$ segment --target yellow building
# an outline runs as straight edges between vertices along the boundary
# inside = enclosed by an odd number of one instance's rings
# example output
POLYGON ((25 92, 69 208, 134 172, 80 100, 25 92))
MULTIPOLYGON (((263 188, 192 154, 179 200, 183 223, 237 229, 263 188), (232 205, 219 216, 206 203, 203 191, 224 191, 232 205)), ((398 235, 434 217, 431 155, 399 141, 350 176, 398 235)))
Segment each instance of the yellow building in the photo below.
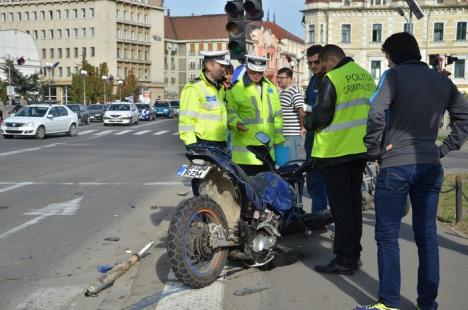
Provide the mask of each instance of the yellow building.
POLYGON ((118 79, 125 79, 131 70, 138 80, 141 90, 150 91, 152 100, 164 94, 163 77, 164 79, 163 65, 164 43, 164 14, 161 0, 122 0, 68 1, 32 0, 12 1, 0 0, 0 30, 16 29, 30 34, 38 47, 41 65, 59 62, 58 66, 52 71, 52 100, 63 102, 69 101, 72 74, 78 74, 84 54, 89 63, 94 66, 106 62, 116 88, 118 79))
MULTIPOLYGON (((379 79, 382 73, 387 68, 387 62, 381 51, 381 46, 386 38, 395 32, 411 31, 409 10, 406 1, 376 0, 306 0, 306 6, 303 11, 306 28, 306 41, 308 45, 317 44, 336 44, 343 48, 348 55, 354 58, 356 62, 369 70, 375 79, 379 79)), ((438 54, 445 60, 444 67, 452 73, 450 77, 461 91, 468 92, 468 76, 467 72, 468 44, 467 38, 468 6, 467 0, 419 0, 418 2, 424 14, 423 18, 417 19, 413 16, 411 20, 413 33, 418 41, 422 55, 422 60, 428 63, 438 54), (447 64, 447 56, 453 56, 459 59, 451 64, 447 64)))

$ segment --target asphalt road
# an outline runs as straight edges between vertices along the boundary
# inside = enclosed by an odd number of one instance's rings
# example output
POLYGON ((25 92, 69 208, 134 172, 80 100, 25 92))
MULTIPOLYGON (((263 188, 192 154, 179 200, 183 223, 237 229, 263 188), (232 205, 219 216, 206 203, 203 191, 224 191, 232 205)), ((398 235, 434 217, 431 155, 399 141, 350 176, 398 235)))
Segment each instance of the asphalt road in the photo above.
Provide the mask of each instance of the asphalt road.
MULTIPOLYGON (((304 257, 294 264, 269 271, 246 269, 234 264, 227 268, 225 276, 208 288, 200 290, 190 290, 180 285, 170 273, 165 247, 165 237, 169 221, 176 205, 182 198, 190 196, 188 183, 174 176, 177 168, 184 161, 184 149, 176 134, 177 120, 158 120, 129 127, 122 126, 104 127, 101 122, 80 127, 78 137, 55 136, 40 140, 22 138, 9 140, 0 139, 0 309, 190 309, 351 309, 355 304, 371 302, 375 297, 378 280, 373 237, 373 212, 364 213, 363 269, 353 277, 325 277, 314 272, 313 266, 331 259, 331 231, 321 234, 292 236, 284 243, 303 253, 304 257), (157 242, 147 256, 111 287, 95 298, 85 298, 82 292, 99 278, 98 265, 120 263, 151 240, 157 242), (260 292, 239 296, 233 294, 245 288, 265 288, 260 292), (110 237, 118 237, 119 241, 104 241, 110 237)), ((442 277, 440 297, 442 309, 462 309, 468 302, 468 281, 463 273, 468 269, 468 241, 441 226, 440 233, 442 277)), ((411 309, 415 299, 416 252, 411 235, 410 217, 406 217, 402 227, 403 309, 411 309)), ((468 171, 468 149, 443 159, 443 165, 450 171, 468 171)))

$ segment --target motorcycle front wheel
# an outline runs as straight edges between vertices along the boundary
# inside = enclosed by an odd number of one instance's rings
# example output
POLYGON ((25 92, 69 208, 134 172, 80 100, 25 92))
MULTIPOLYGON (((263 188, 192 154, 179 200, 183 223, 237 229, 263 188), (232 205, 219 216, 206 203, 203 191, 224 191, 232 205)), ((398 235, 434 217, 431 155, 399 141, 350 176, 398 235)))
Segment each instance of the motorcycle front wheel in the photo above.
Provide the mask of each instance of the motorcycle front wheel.
POLYGON ((221 224, 227 232, 227 222, 224 214, 221 208, 211 199, 206 196, 198 196, 181 201, 178 206, 169 226, 167 244, 167 249, 170 265, 177 279, 192 288, 201 288, 209 285, 215 281, 222 271, 226 263, 228 252, 227 248, 219 248, 213 249, 210 245, 210 233, 208 227, 208 223, 221 224))

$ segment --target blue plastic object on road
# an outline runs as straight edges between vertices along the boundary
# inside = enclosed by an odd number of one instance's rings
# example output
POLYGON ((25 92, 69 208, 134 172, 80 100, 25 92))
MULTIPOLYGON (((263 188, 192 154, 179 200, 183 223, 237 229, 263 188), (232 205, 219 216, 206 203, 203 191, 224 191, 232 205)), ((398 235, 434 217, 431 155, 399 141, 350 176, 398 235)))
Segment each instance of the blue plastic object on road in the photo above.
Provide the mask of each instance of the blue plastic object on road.
POLYGON ((282 145, 276 145, 275 148, 275 155, 276 161, 275 159, 276 165, 277 165, 281 167, 282 166, 289 160, 289 147, 282 145))
POLYGON ((97 270, 101 273, 105 273, 113 268, 113 265, 110 265, 106 264, 104 265, 99 265, 97 268, 97 270))

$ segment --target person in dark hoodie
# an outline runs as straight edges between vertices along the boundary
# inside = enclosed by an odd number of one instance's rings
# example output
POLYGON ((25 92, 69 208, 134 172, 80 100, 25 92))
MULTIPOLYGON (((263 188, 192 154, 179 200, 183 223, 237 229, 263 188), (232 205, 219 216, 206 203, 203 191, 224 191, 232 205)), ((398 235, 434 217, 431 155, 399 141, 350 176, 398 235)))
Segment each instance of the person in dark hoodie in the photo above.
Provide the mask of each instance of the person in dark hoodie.
POLYGON ((400 225, 408 193, 411 199, 414 237, 418 249, 419 261, 417 293, 417 309, 437 309, 436 297, 438 293, 439 277, 439 263, 436 224, 436 217, 439 195, 443 179, 443 171, 440 161, 448 152, 460 149, 468 135, 468 104, 456 87, 447 77, 429 68, 427 64, 420 61, 421 55, 417 41, 411 34, 403 32, 394 34, 387 38, 382 47, 390 67, 382 77, 377 90, 371 100, 371 109, 368 116, 367 133, 364 139, 370 157, 379 160, 380 166, 375 195, 375 211, 376 215, 375 234, 378 251, 379 290, 377 302, 370 305, 357 307, 356 310, 373 309, 400 309, 400 262, 398 241, 400 225), (453 130, 440 146, 436 146, 439 124, 446 110, 453 121, 453 130))
POLYGON ((331 44, 323 47, 319 57, 321 65, 326 73, 322 79, 319 87, 317 103, 312 110, 312 120, 311 128, 315 133, 312 151, 312 157, 315 167, 320 170, 325 182, 330 208, 335 224, 335 234, 333 248, 334 258, 328 264, 315 266, 316 272, 351 275, 360 267, 360 255, 362 248, 360 242, 362 234, 362 198, 361 189, 367 149, 364 145, 363 138, 366 132, 367 117, 370 107, 370 99, 375 90, 375 84, 370 74, 348 57, 340 47, 331 44))

